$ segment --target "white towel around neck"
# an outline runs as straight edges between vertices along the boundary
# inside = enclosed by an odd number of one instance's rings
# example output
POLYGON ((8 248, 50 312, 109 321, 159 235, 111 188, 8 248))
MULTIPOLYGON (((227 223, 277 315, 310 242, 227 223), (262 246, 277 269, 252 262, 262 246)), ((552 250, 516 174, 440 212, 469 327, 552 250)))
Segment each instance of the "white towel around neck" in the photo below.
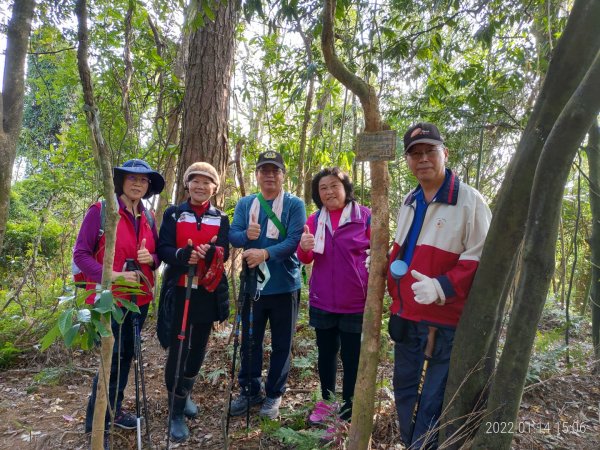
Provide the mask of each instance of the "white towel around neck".
MULTIPOLYGON (((283 192, 283 188, 278 195, 273 201, 272 210, 277 218, 281 221, 281 216, 283 208, 284 190, 283 192)), ((249 218, 249 223, 258 222, 259 215, 260 211, 260 202, 256 196, 253 201, 250 209, 249 218)), ((271 239, 279 239, 279 230, 273 222, 268 218, 268 223, 266 236, 271 239)))
MULTIPOLYGON (((322 254, 324 250, 325 240, 325 227, 329 228, 331 235, 333 232, 329 212, 325 206, 323 206, 320 211, 315 234, 315 247, 313 248, 313 252, 322 254)), ((357 203, 355 201, 347 203, 342 212, 338 226, 338 228, 351 220, 352 208, 355 204, 357 213, 357 218, 361 219, 361 213, 360 208, 357 203)))

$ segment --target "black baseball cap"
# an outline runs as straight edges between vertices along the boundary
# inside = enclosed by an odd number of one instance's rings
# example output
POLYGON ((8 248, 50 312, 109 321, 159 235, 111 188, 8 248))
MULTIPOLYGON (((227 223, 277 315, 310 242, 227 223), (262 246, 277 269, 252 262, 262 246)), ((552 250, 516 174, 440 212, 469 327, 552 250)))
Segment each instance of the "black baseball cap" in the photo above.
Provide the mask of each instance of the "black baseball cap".
POLYGON ((434 124, 426 122, 420 122, 410 127, 403 137, 405 152, 406 154, 412 146, 418 143, 424 143, 434 145, 444 145, 443 138, 442 138, 438 129, 434 124))
POLYGON ((285 165, 281 154, 273 150, 269 150, 260 154, 257 161, 256 165, 256 169, 266 164, 272 164, 276 166, 285 172, 285 165))

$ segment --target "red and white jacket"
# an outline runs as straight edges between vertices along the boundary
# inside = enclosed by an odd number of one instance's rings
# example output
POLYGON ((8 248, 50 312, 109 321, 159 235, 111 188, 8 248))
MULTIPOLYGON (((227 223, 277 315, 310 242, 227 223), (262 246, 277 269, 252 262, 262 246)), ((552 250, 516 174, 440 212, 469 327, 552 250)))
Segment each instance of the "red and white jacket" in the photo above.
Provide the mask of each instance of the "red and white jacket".
MULTIPOLYGON (((437 195, 428 206, 421 231, 407 273, 398 281, 393 279, 388 268, 388 289, 393 300, 391 312, 409 320, 455 327, 461 315, 475 275, 491 219, 491 212, 481 194, 473 188, 461 182, 452 171, 446 169, 446 178, 437 195), (438 280, 444 292, 446 299, 444 304, 423 305, 415 302, 411 285, 417 281, 411 276, 411 270, 415 270, 423 274, 438 280)), ((418 187, 407 195, 399 211, 397 221, 397 231, 388 264, 392 263, 401 254, 412 223, 415 212, 415 192, 421 187, 418 187)))

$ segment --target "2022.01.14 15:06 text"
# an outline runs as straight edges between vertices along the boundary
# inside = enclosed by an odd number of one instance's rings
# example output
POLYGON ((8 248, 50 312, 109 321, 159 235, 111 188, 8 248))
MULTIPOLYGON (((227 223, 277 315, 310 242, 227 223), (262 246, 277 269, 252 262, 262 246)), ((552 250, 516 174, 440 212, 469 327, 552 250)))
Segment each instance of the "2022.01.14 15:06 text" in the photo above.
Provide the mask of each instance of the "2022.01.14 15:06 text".
POLYGON ((517 423, 511 422, 484 422, 486 434, 511 434, 515 433, 524 434, 530 433, 551 434, 578 434, 587 432, 587 425, 583 422, 574 421, 570 422, 565 421, 551 422, 521 421, 517 423))

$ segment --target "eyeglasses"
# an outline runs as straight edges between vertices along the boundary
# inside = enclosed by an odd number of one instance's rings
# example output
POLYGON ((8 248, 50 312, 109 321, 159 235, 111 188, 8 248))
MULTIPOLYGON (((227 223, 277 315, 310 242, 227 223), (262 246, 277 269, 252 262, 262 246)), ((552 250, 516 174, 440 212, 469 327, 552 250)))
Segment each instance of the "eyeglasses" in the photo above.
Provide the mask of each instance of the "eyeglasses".
POLYGON ((434 147, 422 152, 417 152, 415 151, 407 153, 406 156, 411 159, 417 161, 421 160, 424 156, 428 158, 428 159, 434 157, 436 154, 440 149, 438 147, 434 147))
POLYGON ((140 176, 130 175, 126 175, 125 179, 130 182, 140 184, 148 184, 150 183, 150 179, 146 177, 140 176))
POLYGON ((271 169, 267 168, 262 168, 262 167, 257 170, 262 174, 265 175, 273 174, 271 175, 278 175, 282 173, 282 170, 279 168, 275 168, 271 169))

